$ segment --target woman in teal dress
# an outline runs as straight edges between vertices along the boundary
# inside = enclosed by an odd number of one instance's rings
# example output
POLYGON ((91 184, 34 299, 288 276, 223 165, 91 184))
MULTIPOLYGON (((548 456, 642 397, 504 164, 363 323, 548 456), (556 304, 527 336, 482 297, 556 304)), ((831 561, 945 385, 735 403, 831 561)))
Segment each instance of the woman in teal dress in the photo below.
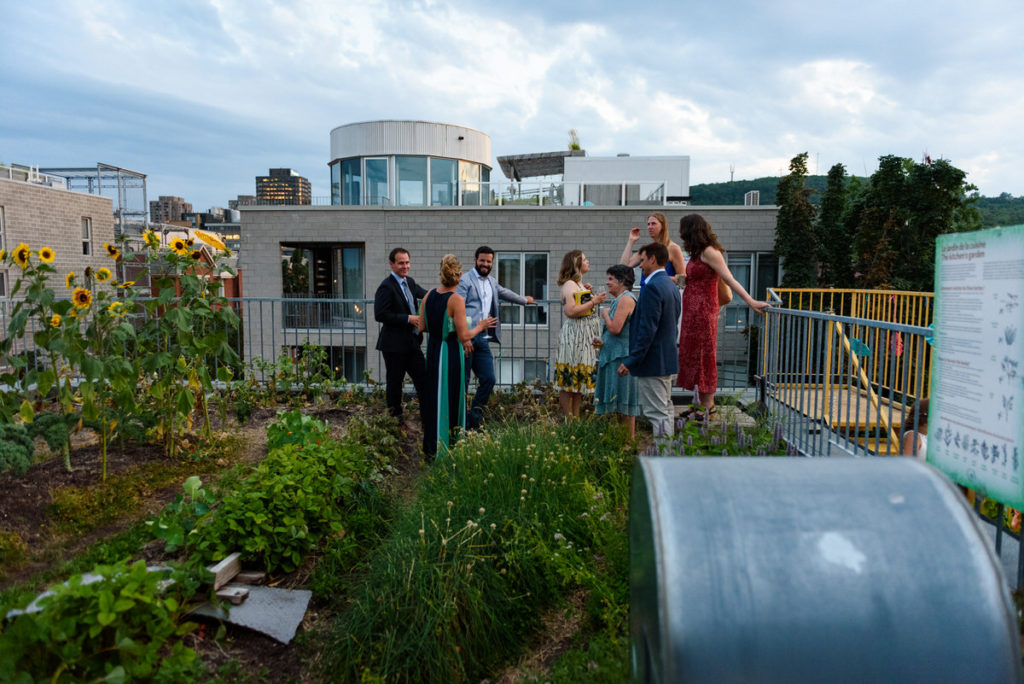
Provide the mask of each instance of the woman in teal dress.
POLYGON ((450 253, 442 258, 440 272, 441 287, 432 290, 422 299, 420 313, 428 336, 427 357, 427 378, 425 396, 420 397, 424 423, 423 452, 429 460, 439 453, 443 455, 449 450, 459 430, 465 428, 465 356, 468 352, 466 347, 476 335, 496 325, 497 318, 484 318, 471 328, 467 324, 464 298, 455 292, 462 273, 460 261, 450 253))
POLYGON ((618 414, 621 421, 627 425, 631 439, 635 437, 635 417, 640 413, 636 381, 633 375, 619 376, 617 372, 619 365, 629 352, 629 322, 636 305, 636 300, 631 292, 634 281, 634 269, 618 263, 607 270, 607 289, 609 296, 615 298, 610 308, 601 312, 604 323, 604 330, 600 342, 595 341, 595 346, 600 346, 595 393, 595 414, 618 414))

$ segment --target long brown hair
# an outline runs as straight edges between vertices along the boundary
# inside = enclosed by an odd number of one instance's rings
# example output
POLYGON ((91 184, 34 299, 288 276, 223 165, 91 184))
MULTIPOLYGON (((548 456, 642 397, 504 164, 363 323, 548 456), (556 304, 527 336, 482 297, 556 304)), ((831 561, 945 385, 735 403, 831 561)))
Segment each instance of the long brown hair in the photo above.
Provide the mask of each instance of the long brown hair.
POLYGON ((713 247, 724 254, 725 250, 718 240, 709 222, 698 214, 689 214, 680 219, 680 237, 683 244, 683 249, 693 258, 699 258, 707 247, 713 247))
POLYGON ((927 429, 929 405, 929 398, 918 399, 915 405, 908 410, 902 428, 904 432, 909 431, 920 432, 923 425, 927 429))
POLYGON ((560 268, 557 281, 559 286, 570 280, 580 283, 582 282, 582 266, 584 253, 580 249, 568 251, 564 256, 560 268))

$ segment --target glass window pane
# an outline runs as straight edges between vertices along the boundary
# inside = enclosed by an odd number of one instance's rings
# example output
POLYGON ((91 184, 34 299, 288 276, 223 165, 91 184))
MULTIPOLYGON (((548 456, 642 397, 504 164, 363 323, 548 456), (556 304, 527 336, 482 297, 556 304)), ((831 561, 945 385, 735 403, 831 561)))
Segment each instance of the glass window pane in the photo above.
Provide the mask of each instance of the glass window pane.
POLYGON ((388 178, 387 159, 365 159, 366 181, 366 205, 374 206, 387 205, 391 203, 388 188, 388 178))
POLYGON ((397 205, 406 206, 423 206, 427 204, 427 157, 396 156, 396 169, 398 197, 397 205))
POLYGON ((342 161, 341 166, 342 188, 342 204, 347 205, 360 205, 362 196, 361 192, 362 178, 360 158, 355 158, 342 161))
POLYGON ((480 174, 481 168, 479 164, 463 161, 459 161, 459 180, 469 182, 480 182, 481 180, 480 174))
MULTIPOLYGON (((498 281, 500 285, 516 292, 520 292, 522 287, 521 280, 521 255, 517 254, 497 254, 498 266, 498 281)), ((501 303, 499 307, 499 315, 502 323, 515 324, 520 323, 520 306, 508 303, 501 303)))
POLYGON ((331 185, 331 205, 339 205, 342 203, 341 198, 341 162, 335 162, 330 165, 331 185))
POLYGON ((768 253, 759 253, 757 256, 757 267, 755 289, 750 293, 755 299, 762 300, 766 300, 768 295, 768 288, 773 288, 778 286, 778 258, 774 254, 768 253))
POLYGON ((431 191, 430 204, 436 206, 453 206, 455 202, 455 192, 457 172, 457 161, 449 159, 431 158, 430 163, 430 185, 431 191))
MULTIPOLYGON (((526 253, 524 257, 524 279, 522 295, 532 297, 538 301, 548 298, 547 278, 548 270, 548 255, 544 253, 526 253)), ((532 324, 547 324, 547 305, 525 307, 526 322, 532 324)))

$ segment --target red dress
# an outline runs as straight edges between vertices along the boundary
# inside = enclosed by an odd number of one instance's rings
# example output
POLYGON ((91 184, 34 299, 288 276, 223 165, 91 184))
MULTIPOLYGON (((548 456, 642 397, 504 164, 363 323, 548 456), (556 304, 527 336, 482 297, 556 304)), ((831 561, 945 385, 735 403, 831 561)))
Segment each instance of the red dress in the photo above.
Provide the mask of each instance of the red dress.
POLYGON ((718 274, 698 257, 690 259, 686 267, 686 280, 682 301, 682 318, 679 345, 679 371, 676 384, 685 389, 697 387, 701 393, 714 393, 717 387, 716 342, 719 310, 717 292, 718 274))

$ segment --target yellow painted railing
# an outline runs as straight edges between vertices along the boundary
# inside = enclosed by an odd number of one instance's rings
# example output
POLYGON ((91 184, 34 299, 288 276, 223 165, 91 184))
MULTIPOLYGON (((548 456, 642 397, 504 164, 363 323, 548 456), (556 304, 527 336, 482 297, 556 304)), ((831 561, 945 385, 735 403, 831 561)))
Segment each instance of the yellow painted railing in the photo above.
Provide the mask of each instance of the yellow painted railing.
MULTIPOLYGON (((845 351, 850 354, 850 340, 856 339, 871 350, 871 354, 857 360, 857 371, 874 391, 891 396, 895 394, 910 400, 928 396, 931 364, 931 349, 920 336, 905 336, 896 331, 881 327, 852 324, 838 330, 842 336, 845 351)), ((781 301, 780 307, 825 313, 877 322, 925 327, 932 325, 933 307, 933 293, 875 290, 788 288, 773 288, 773 292, 781 301)), ((808 353, 804 358, 811 359, 814 354, 808 353)))

